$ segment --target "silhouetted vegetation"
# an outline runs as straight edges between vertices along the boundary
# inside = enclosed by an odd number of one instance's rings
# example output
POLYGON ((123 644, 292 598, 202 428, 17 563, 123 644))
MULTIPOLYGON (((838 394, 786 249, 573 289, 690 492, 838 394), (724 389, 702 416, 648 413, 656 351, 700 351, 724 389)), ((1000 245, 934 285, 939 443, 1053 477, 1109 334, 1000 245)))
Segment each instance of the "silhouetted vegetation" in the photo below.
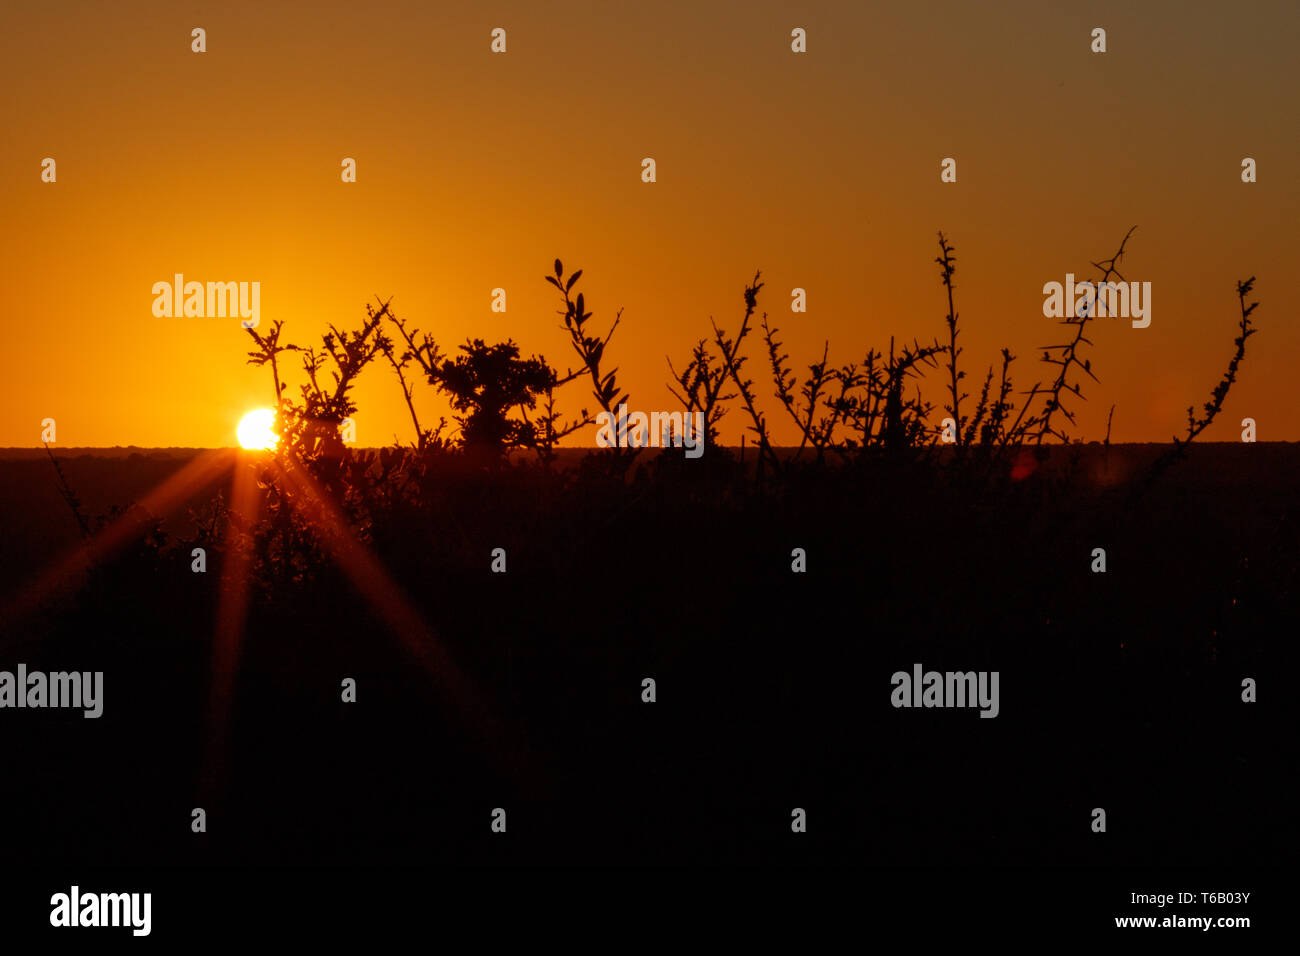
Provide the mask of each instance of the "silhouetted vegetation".
POLYGON ((1252 291, 1255 279, 1252 277, 1237 284, 1237 293, 1240 305, 1239 335, 1233 340, 1235 349, 1223 378, 1213 391, 1210 400, 1203 405, 1203 417, 1197 418, 1193 407, 1188 407, 1188 422, 1186 438, 1172 437, 1173 447, 1157 460, 1150 473, 1150 480, 1154 480, 1176 461, 1186 457, 1188 447, 1217 417, 1236 378, 1240 364, 1244 358, 1247 338, 1259 331, 1252 326, 1250 317, 1259 303, 1246 303, 1252 291))
MULTIPOLYGON (((1043 347, 1041 359, 1052 370, 1050 379, 1017 394, 1012 373, 1014 354, 1003 347, 999 366, 989 365, 972 414, 962 414, 964 370, 960 368, 959 323, 955 300, 956 249, 941 232, 937 262, 947 299, 947 342, 890 344, 887 352, 870 349, 860 362, 833 365, 828 341, 802 383, 797 380, 776 329, 763 312, 759 321, 777 402, 798 429, 799 443, 792 454, 778 454, 752 378, 746 373, 747 347, 763 285, 759 273, 743 290, 744 312, 734 338, 711 319, 711 336, 697 341, 680 373, 669 358, 669 391, 687 413, 703 413, 709 448, 721 455, 719 424, 735 402, 742 410, 757 454, 756 483, 800 463, 805 450, 822 466, 867 459, 920 460, 947 443, 954 447, 951 464, 968 476, 1008 468, 1009 452, 1023 445, 1079 441, 1066 430, 1077 422, 1065 398, 1084 399, 1081 375, 1098 382, 1091 360, 1081 354, 1094 313, 1086 310, 1062 319, 1067 341, 1043 347), (933 421, 934 405, 921 394, 920 382, 942 359, 945 363, 949 430, 933 421)), ((479 338, 467 341, 453 360, 444 356, 434 338, 397 317, 388 301, 367 309, 366 320, 351 334, 331 326, 320 350, 280 344, 280 322, 265 336, 249 330, 258 347, 249 361, 271 366, 279 407, 280 454, 292 454, 313 467, 343 454, 338 425, 355 410, 347 394, 362 369, 379 354, 386 356, 402 390, 416 435, 413 450, 464 451, 477 461, 498 461, 516 449, 533 449, 543 464, 553 464, 561 441, 595 421, 586 407, 566 420, 556 404, 561 388, 587 378, 596 407, 615 419, 628 398, 609 363, 608 348, 622 318, 621 309, 603 336, 589 333, 593 313, 577 286, 583 270, 566 275, 559 259, 546 279, 562 296, 564 328, 580 364, 561 373, 540 356, 524 358, 514 341, 490 344, 479 338), (411 366, 457 411, 455 440, 444 438, 445 419, 434 430, 420 427, 411 366), (287 401, 275 356, 288 349, 303 353, 302 403, 287 401), (319 377, 329 364, 334 388, 321 388, 319 377), (398 335, 390 339, 382 329, 385 320, 398 335)), ((1189 414, 1188 438, 1175 440, 1174 455, 1203 431, 1223 404, 1243 356, 1250 311, 1244 311, 1237 352, 1202 421, 1189 414)), ((1118 268, 1134 229, 1130 229, 1111 258, 1095 263, 1098 286, 1123 277, 1118 268)), ((599 456, 624 474, 640 449, 621 447, 599 456)), ((1239 285, 1244 309, 1253 279, 1239 285)))

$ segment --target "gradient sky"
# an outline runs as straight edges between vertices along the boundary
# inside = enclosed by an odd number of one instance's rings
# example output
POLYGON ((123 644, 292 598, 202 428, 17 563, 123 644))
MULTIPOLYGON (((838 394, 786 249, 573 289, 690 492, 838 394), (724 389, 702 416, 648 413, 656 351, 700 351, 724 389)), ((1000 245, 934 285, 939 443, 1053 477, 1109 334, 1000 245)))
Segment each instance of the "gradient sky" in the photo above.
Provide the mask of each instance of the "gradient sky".
MULTIPOLYGON (((942 229, 958 249, 957 299, 971 393, 1004 344, 1016 354, 1019 387, 1051 375, 1035 347, 1062 340, 1042 311, 1042 286, 1110 255, 1133 224, 1124 276, 1154 285, 1151 328, 1100 319, 1089 356, 1102 384, 1087 385, 1075 435, 1099 440, 1114 402, 1113 441, 1167 441, 1222 377, 1236 330, 1235 280, 1257 275, 1258 328, 1225 412, 1204 440, 1238 440, 1243 416, 1257 419, 1260 440, 1300 440, 1294 384, 1300 337, 1292 296, 1300 206, 1297 3, 867 3, 533 2, 512 3, 316 3, 273 9, 262 3, 7 3, 0 18, 4 142, 0 150, 0 295, 6 342, 0 446, 37 446, 42 418, 56 418, 59 445, 230 446, 239 417, 273 397, 268 372, 244 364, 251 342, 234 319, 154 318, 151 285, 178 272, 198 281, 261 281, 263 326, 282 317, 289 341, 316 345, 326 323, 355 324, 378 294, 450 351, 467 337, 507 338, 563 367, 573 357, 544 277, 556 256, 578 269, 598 328, 625 309, 611 352, 635 410, 671 410, 666 354, 679 366, 712 317, 734 332, 745 282, 760 268, 768 284, 760 296, 800 372, 830 338, 832 363, 860 360, 869 346, 945 335, 935 233, 942 229), (489 52, 491 28, 508 30, 508 53, 489 52), (790 289, 807 289, 808 313, 790 313, 790 289), (1092 27, 1109 31, 1105 55, 1089 52, 1092 27), (957 158, 958 183, 940 183, 939 162, 957 158), (639 181, 643 156, 658 160, 658 183, 639 181), (342 157, 357 158, 358 183, 340 182, 342 157), (790 52, 790 30, 807 29, 808 54, 790 52), (1258 160, 1258 183, 1239 181, 1244 156, 1258 160), (189 51, 194 26, 207 29, 208 53, 189 51), (39 181, 44 156, 57 159, 58 183, 39 181), (490 312, 490 290, 507 289, 508 312, 490 312)), ((414 437, 393 373, 383 363, 369 368, 356 389, 358 445, 414 437)), ((755 338, 748 354, 778 443, 792 440, 755 338)), ((588 388, 573 384, 561 405, 593 407, 588 388)), ((423 421, 447 411, 422 385, 423 421)), ((739 440, 740 409, 725 420, 723 439, 739 440)), ((942 404, 942 376, 932 372, 925 396, 942 404)))

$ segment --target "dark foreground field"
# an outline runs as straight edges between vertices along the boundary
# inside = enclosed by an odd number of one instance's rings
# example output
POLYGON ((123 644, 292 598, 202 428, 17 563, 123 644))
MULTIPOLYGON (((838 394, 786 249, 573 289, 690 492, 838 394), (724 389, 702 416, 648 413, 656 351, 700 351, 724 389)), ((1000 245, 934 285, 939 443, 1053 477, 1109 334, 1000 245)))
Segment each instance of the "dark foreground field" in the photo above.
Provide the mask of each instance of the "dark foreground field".
MULTIPOLYGON (((973 483, 956 479, 943 462, 797 471, 762 491, 727 470, 716 448, 708 472, 673 457, 624 484, 595 468, 487 473, 451 463, 411 500, 371 498, 353 530, 411 612, 387 616, 321 551, 287 563, 271 549, 251 562, 246 621, 218 638, 227 539, 209 541, 207 573, 192 573, 190 545, 200 538, 182 507, 154 543, 125 546, 2 625, 0 669, 104 671, 104 716, 45 710, 0 710, 5 854, 99 863, 772 862, 989 865, 1257 865, 1290 859, 1296 832, 1288 801, 1295 713, 1291 703, 1300 557, 1300 447, 1280 443, 1195 447, 1140 498, 1134 494, 1159 446, 1086 447, 1074 468, 1063 451, 973 483), (890 675, 919 663, 927 670, 999 671, 1000 715, 981 720, 976 710, 892 708, 890 675), (217 645, 232 649, 231 695, 211 707, 217 645), (1258 681, 1258 703, 1242 703, 1242 679, 1258 681), (794 807, 807 810, 807 833, 791 833, 794 807), (491 832, 492 809, 506 809, 507 833, 491 832), (507 573, 491 572, 493 548, 506 549, 507 573), (807 573, 791 572, 793 548, 807 551, 807 573), (343 679, 357 680, 357 703, 340 700, 343 679), (191 811, 206 810, 207 833, 191 832, 191 811), (641 701, 644 677, 657 681, 657 702, 641 701), (1092 833, 1092 810, 1106 810, 1107 832, 1092 833), (1106 549, 1107 572, 1090 571, 1096 547, 1106 549)), ((44 453, 0 461, 3 607, 81 538, 44 453)), ((58 453, 67 481, 91 516, 139 499, 193 456, 58 453)), ((195 509, 232 484, 229 472, 189 495, 195 509)))

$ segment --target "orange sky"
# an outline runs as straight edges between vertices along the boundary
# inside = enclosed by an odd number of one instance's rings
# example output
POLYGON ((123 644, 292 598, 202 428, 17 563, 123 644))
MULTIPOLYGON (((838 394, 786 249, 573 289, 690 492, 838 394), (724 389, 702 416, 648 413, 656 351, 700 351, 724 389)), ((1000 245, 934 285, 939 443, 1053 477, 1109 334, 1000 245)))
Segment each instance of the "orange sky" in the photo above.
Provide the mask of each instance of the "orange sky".
MULTIPOLYGON (((1230 357, 1237 313, 1234 281, 1256 274, 1259 328, 1223 416, 1204 440, 1237 440, 1243 416, 1257 419, 1260 440, 1300 440, 1293 389, 1300 336, 1292 296, 1300 202, 1296 4, 1191 3, 985 4, 951 3, 570 3, 460 4, 461 14, 423 3, 310 4, 293 11, 251 3, 8 4, 0 18, 0 76, 4 89, 0 250, 6 352, 0 446, 38 445, 42 418, 56 418, 59 445, 230 446, 239 416, 271 398, 269 374, 243 364, 251 343, 233 319, 153 317, 151 285, 178 272, 198 281, 260 281, 263 325, 283 317, 289 341, 316 345, 326 322, 354 324, 377 293, 451 351, 467 336, 514 340, 562 366, 572 357, 544 277, 556 255, 583 274, 598 328, 626 309, 611 351, 635 410, 672 409, 665 354, 679 364, 713 317, 734 331, 745 281, 760 267, 768 283, 760 298, 801 369, 830 338, 832 362, 859 360, 870 345, 943 335, 946 302, 933 261, 941 228, 958 248, 957 299, 971 393, 1004 344, 1017 353, 1019 386, 1049 375, 1034 347, 1061 340, 1042 310, 1042 286, 1109 254, 1134 223, 1124 275, 1153 285, 1152 327, 1100 320, 1090 357, 1102 384, 1088 386, 1076 435, 1100 440, 1115 402, 1113 441, 1167 440, 1208 397, 1230 357), (939 161, 957 158, 958 183, 940 184, 939 161), (1089 52, 1092 27, 1108 29, 1108 53, 1089 52), (790 289, 807 289, 809 312, 790 313, 790 289), (808 54, 790 52, 790 29, 807 29, 808 54), (489 31, 508 30, 508 53, 491 54, 489 31), (358 183, 340 182, 342 157, 357 158, 358 183), (1239 181, 1244 156, 1258 160, 1259 182, 1239 181), (190 30, 206 28, 208 53, 190 52, 190 30), (658 183, 639 181, 644 156, 658 161, 658 183), (56 158, 58 183, 40 182, 41 159, 56 158), (507 289, 508 312, 489 311, 492 288, 507 289)), ((376 364, 356 389, 358 445, 413 437, 392 371, 376 364)), ((758 339, 750 362, 779 442, 794 437, 775 404, 758 339)), ((593 406, 588 391, 575 384, 562 404, 593 406)), ((942 404, 942 376, 932 372, 925 395, 942 404)), ((740 410, 724 422, 724 439, 739 440, 740 410)), ((424 420, 446 411, 422 388, 424 420)))

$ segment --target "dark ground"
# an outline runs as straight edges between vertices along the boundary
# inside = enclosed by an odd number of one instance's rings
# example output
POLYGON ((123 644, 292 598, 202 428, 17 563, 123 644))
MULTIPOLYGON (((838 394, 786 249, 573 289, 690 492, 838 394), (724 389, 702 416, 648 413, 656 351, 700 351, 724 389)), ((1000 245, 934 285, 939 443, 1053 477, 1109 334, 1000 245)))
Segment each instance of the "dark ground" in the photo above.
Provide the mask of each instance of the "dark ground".
MULTIPOLYGON (((486 704, 495 737, 441 677, 421 666, 340 573, 325 565, 309 579, 254 591, 235 683, 229 763, 214 772, 206 711, 222 555, 212 554, 206 574, 192 574, 188 548, 132 551, 0 632, 0 669, 104 670, 105 714, 0 710, 5 852, 100 864, 247 863, 823 863, 962 866, 1269 865, 1293 858, 1294 670, 1300 551, 1300 445, 1198 445, 1139 501, 1131 493, 1158 446, 1088 447, 1078 471, 1066 474, 1063 452, 1025 478, 974 486, 933 465, 811 471, 762 496, 672 467, 625 488, 576 471, 545 482, 531 472, 492 477, 452 471, 429 482, 420 509, 385 511, 370 530, 372 549, 486 704), (890 675, 919 661, 928 670, 999 670, 1001 715, 890 707, 890 675), (491 808, 507 809, 508 835, 490 833, 491 808), (489 573, 492 548, 507 549, 508 573, 489 573), (807 809, 808 833, 790 833, 791 808, 807 809), (191 808, 207 809, 208 833, 190 832, 191 808), (342 678, 358 680, 358 703, 340 702, 342 678), (793 547, 808 551, 807 574, 790 572, 793 547), (1259 703, 1241 702, 1244 677, 1258 680, 1259 703), (1090 572, 1092 548, 1106 548, 1108 572, 1090 572), (1090 832, 1092 808, 1106 808, 1108 832, 1090 832), (645 676, 657 680, 658 702, 640 701, 645 676)), ((43 457, 0 461, 1 603, 79 537, 43 457)), ((59 454, 68 480, 92 515, 139 496, 185 462, 185 457, 59 454)))

